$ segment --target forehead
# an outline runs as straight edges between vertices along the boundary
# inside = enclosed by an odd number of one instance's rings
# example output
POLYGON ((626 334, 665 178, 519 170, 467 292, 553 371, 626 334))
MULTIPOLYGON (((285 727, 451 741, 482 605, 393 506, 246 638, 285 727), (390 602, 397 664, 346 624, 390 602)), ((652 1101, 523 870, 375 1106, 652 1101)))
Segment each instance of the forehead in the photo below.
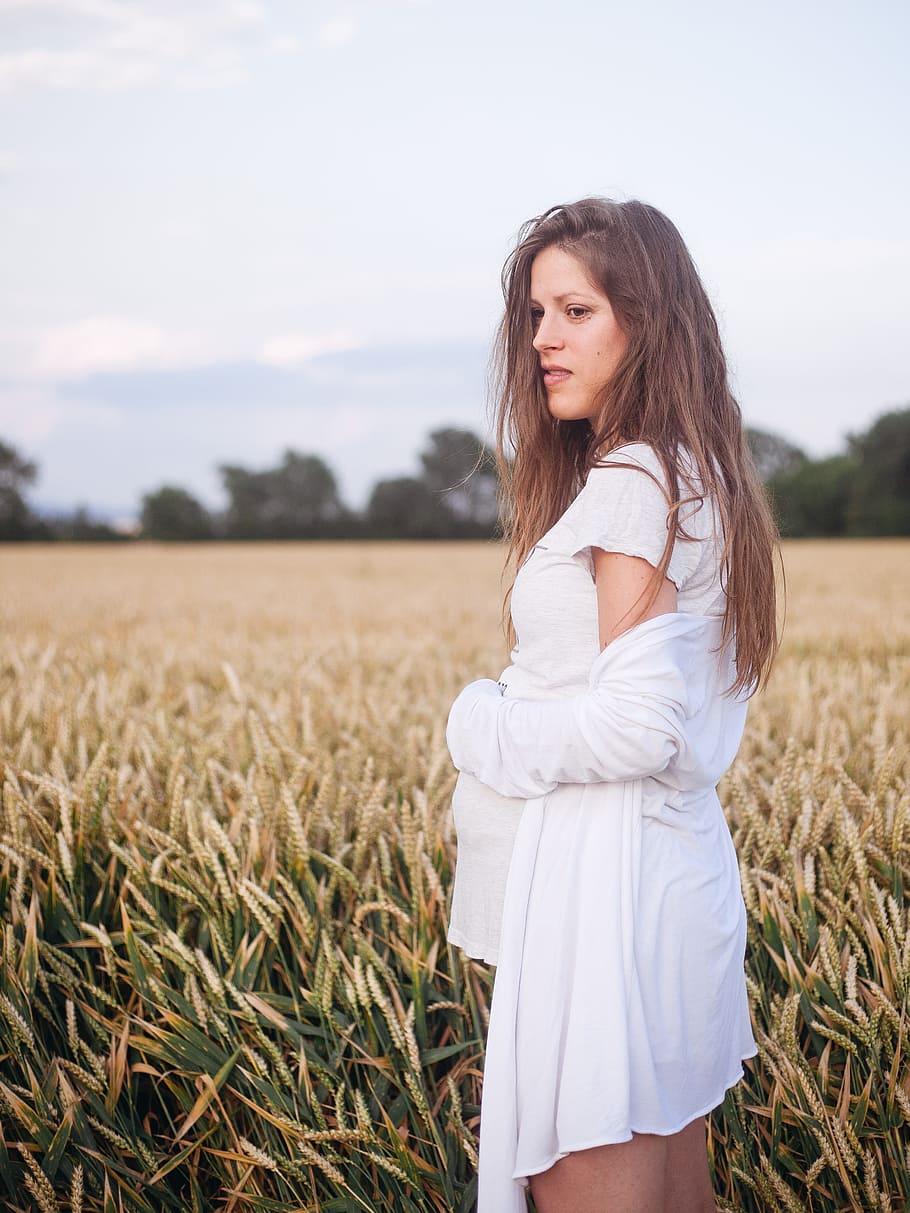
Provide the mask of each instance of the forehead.
POLYGON ((539 252, 532 262, 530 281, 531 293, 534 298, 547 296, 554 298, 569 294, 600 295, 601 293, 589 277, 586 268, 580 259, 559 246, 550 246, 539 252))

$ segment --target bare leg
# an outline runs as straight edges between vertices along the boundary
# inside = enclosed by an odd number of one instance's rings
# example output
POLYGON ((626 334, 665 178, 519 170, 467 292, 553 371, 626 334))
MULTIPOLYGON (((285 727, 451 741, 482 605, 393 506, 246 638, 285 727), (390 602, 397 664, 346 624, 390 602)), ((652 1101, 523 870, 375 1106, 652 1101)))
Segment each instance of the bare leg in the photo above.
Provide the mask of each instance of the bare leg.
POLYGON ((666 1179, 664 1201, 664 1213, 716 1213, 716 1203, 711 1181, 706 1142, 706 1118, 701 1115, 680 1131, 667 1138, 666 1179))
POLYGON ((705 1117, 699 1117, 674 1135, 634 1134, 632 1140, 571 1153, 545 1172, 530 1178, 531 1190, 538 1213, 716 1213, 707 1156, 705 1117))
POLYGON ((530 1178, 530 1185, 538 1213, 663 1213, 667 1146, 668 1138, 651 1134, 634 1134, 631 1141, 606 1145, 571 1153, 558 1161, 547 1171, 530 1178))

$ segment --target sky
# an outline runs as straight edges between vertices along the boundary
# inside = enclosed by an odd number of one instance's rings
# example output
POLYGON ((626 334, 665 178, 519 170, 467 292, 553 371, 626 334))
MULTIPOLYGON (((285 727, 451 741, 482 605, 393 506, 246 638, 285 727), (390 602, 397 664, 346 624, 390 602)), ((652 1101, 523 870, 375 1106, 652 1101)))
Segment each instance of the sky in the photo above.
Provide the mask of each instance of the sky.
POLYGON ((910 235, 907 228, 910 7, 903 3, 644 1, 638 3, 436 0, 0 0, 0 437, 40 466, 29 500, 39 511, 87 506, 96 515, 125 520, 137 514, 142 495, 167 483, 185 486, 213 510, 225 504, 217 465, 276 466, 286 449, 323 455, 355 509, 380 477, 413 474, 430 430, 451 424, 489 435, 485 366, 501 303, 499 272, 523 222, 554 204, 592 194, 645 200, 667 213, 685 238, 717 312, 736 395, 746 423, 779 432, 815 458, 834 453, 882 412, 910 404, 910 235))

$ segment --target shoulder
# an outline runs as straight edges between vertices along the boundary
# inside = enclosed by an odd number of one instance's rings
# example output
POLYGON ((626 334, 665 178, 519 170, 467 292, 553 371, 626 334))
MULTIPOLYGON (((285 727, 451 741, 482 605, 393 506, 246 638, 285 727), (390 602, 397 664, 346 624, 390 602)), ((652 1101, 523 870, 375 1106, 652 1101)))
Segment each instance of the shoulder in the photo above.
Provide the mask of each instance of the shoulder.
POLYGON ((665 541, 670 502, 660 458, 656 451, 647 443, 628 443, 612 449, 590 468, 583 486, 564 518, 576 535, 585 535, 590 542, 610 550, 606 542, 597 542, 598 535, 605 541, 634 540, 645 532, 665 541))
POLYGON ((597 466, 611 463, 630 462, 645 466, 653 465, 660 466, 660 458, 655 448, 649 443, 642 441, 635 441, 622 444, 613 448, 599 457, 597 466))
MULTIPOLYGON (((674 494, 667 486, 667 479, 660 456, 653 446, 642 441, 618 446, 601 458, 590 470, 583 488, 565 517, 574 538, 573 555, 594 547, 610 552, 618 552, 641 557, 656 567, 660 562, 671 527, 671 517, 687 523, 690 509, 699 510, 701 501, 674 515, 671 505, 674 494)), ((700 542, 674 542, 678 538, 697 541, 704 537, 706 526, 700 514, 693 533, 687 525, 684 535, 674 535, 668 572, 678 589, 682 589, 696 569, 703 554, 700 542)), ((687 453, 683 449, 678 467, 678 496, 682 501, 691 494, 683 478, 687 453)))
MULTIPOLYGON (((613 465, 630 464, 634 467, 650 472, 658 477, 662 484, 666 482, 666 475, 661 457, 656 448, 649 443, 642 441, 623 443, 600 456, 591 471, 595 471, 613 465)), ((697 470, 693 459, 686 447, 680 446, 677 461, 677 472, 683 475, 688 475, 697 470)))
POLYGON ((589 497, 621 497, 626 498, 630 495, 664 501, 667 497, 667 479, 659 454, 651 445, 643 442, 625 443, 600 456, 588 473, 582 492, 589 497))
MULTIPOLYGON (((669 484, 663 462, 656 448, 644 441, 624 443, 600 456, 589 472, 582 491, 589 496, 634 498, 642 503, 652 502, 656 506, 662 503, 668 508, 675 495, 684 500, 701 502, 704 492, 696 461, 687 448, 680 445, 676 462, 675 484, 669 484)), ((687 516, 692 507, 682 511, 680 518, 687 516)))

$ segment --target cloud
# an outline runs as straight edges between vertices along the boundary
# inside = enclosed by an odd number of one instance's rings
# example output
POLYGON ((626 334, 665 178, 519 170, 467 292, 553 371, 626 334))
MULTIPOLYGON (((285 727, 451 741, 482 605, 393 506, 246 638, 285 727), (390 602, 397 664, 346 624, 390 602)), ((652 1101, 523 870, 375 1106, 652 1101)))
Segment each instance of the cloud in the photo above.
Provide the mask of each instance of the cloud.
POLYGON ((848 274, 864 273, 882 267, 888 268, 897 265, 910 266, 910 239, 904 237, 798 232, 793 234, 751 237, 748 241, 716 242, 714 252, 718 259, 732 260, 739 271, 756 276, 776 279, 784 272, 791 279, 798 275, 819 274, 842 280, 849 286, 848 274))
POLYGON ((117 443, 119 435, 125 430, 123 414, 113 404, 91 401, 68 401, 58 394, 51 385, 0 382, 0 437, 13 445, 24 457, 37 460, 39 472, 36 492, 46 491, 48 484, 53 490, 53 480, 47 478, 43 455, 48 446, 53 447, 63 434, 70 442, 74 434, 86 436, 88 449, 76 457, 80 465, 73 469, 75 475, 83 474, 82 498, 92 496, 92 482, 97 472, 93 467, 92 446, 95 450, 107 443, 117 443))
POLYGON ((0 92, 27 88, 121 90, 159 82, 184 88, 225 87, 245 81, 251 53, 292 49, 292 40, 272 26, 265 6, 257 0, 194 0, 190 5, 177 0, 159 0, 125 4, 117 0, 0 0, 0 42, 13 48, 0 55, 0 92))
POLYGON ((297 51, 301 45, 300 39, 296 36, 292 34, 280 34, 271 38, 267 44, 267 49, 270 53, 279 54, 288 54, 297 51))
POLYGON ((69 399, 113 404, 128 412, 148 411, 155 416, 172 409, 187 417, 187 410, 213 409, 247 415, 252 406, 279 410, 360 405, 375 407, 378 402, 413 402, 414 408, 426 408, 428 399, 479 403, 483 398, 483 377, 486 351, 480 344, 452 344, 440 345, 367 346, 314 352, 308 360, 278 365, 261 360, 213 361, 206 365, 187 363, 182 367, 165 365, 164 350, 136 349, 133 367, 115 367, 58 382, 58 390, 69 399))
MULTIPOLYGON (((182 484, 214 507, 223 503, 217 464, 271 467, 286 448, 321 454, 336 471, 351 505, 361 505, 377 477, 410 474, 431 429, 455 423, 481 432, 486 421, 483 405, 484 346, 455 344, 380 346, 324 352, 300 366, 276 367, 251 360, 175 369, 108 370, 63 383, 0 383, 0 431, 38 463, 42 473, 35 503, 42 508, 87 502, 95 509, 123 511, 153 486, 166 482, 182 484)), ((152 334, 136 331, 132 355, 139 360, 158 357, 152 334)), ((98 342, 96 357, 111 356, 108 348, 98 342)))
POLYGON ((324 23, 319 29, 317 39, 320 45, 331 47, 341 46, 351 41, 355 35, 358 26, 351 16, 340 16, 324 23))
POLYGON ((93 374, 120 371, 132 371, 197 363, 205 360, 202 340, 197 334, 187 333, 169 334, 155 324, 116 315, 95 315, 77 321, 48 328, 34 337, 25 362, 25 378, 52 381, 77 380, 93 374))
POLYGON ((26 448, 45 439, 54 432, 61 420, 66 408, 65 403, 54 395, 53 390, 47 386, 0 382, 0 432, 6 440, 25 444, 26 448))
POLYGON ((272 338, 265 343, 258 360, 265 365, 282 368, 300 366, 322 355, 353 349, 359 344, 353 334, 346 330, 338 330, 323 334, 290 334, 272 338))
MULTIPOLYGON (((332 48, 348 44, 359 32, 361 21, 381 6, 377 0, 323 0, 309 6, 289 6, 279 20, 278 7, 256 0, 73 0, 0 0, 0 93, 27 89, 117 91, 158 85, 184 89, 227 88, 248 82, 255 57, 295 54, 308 44, 332 48)), ((421 0, 383 0, 387 7, 416 6, 421 0)))

